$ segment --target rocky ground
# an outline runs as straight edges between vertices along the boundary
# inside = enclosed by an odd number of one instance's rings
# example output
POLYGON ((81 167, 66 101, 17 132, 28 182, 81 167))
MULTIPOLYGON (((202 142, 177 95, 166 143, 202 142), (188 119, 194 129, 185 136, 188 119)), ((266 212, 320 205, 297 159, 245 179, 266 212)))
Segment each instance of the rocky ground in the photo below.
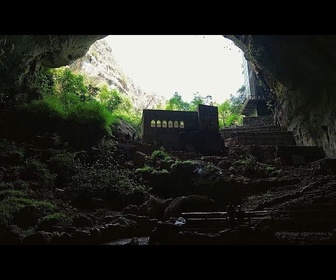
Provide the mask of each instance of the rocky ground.
POLYGON ((54 135, 38 136, 33 143, 20 143, 1 139, 0 170, 1 185, 0 194, 0 244, 94 244, 127 245, 186 244, 196 245, 205 244, 238 245, 253 244, 274 245, 336 244, 336 203, 336 160, 326 158, 303 165, 285 165, 276 160, 266 163, 260 162, 251 156, 238 155, 237 148, 228 150, 228 154, 207 156, 196 154, 160 152, 153 156, 151 148, 135 142, 117 138, 117 155, 123 159, 120 163, 126 171, 141 179, 146 188, 139 199, 131 199, 122 203, 105 199, 94 195, 81 203, 75 200, 66 181, 76 175, 76 169, 71 169, 73 165, 56 164, 55 155, 70 153, 79 161, 92 155, 87 151, 71 151, 54 135), (244 211, 261 210, 271 210, 275 216, 274 221, 257 220, 252 224, 245 223, 232 228, 225 224, 220 228, 208 231, 196 230, 188 227, 188 223, 176 223, 182 212, 195 211, 224 211, 229 201, 241 205, 244 211))

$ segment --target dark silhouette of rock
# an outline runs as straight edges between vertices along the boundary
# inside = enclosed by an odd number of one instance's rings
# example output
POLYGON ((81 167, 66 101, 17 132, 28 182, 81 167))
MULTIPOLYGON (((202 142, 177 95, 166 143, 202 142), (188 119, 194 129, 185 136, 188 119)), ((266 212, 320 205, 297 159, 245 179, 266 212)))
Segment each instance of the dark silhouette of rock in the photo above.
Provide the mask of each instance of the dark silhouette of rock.
POLYGON ((123 210, 123 214, 133 214, 137 215, 139 212, 139 207, 135 205, 130 205, 126 206, 123 210))
POLYGON ((164 216, 166 219, 172 217, 178 217, 180 216, 182 212, 201 211, 217 211, 217 207, 214 200, 209 198, 209 197, 202 195, 191 195, 189 196, 185 196, 179 197, 174 199, 165 210, 164 212, 164 216))
POLYGON ((101 230, 99 228, 95 227, 90 230, 90 234, 89 243, 92 244, 98 244, 102 243, 102 237, 101 230))
POLYGON ((49 244, 50 241, 53 235, 53 234, 49 232, 39 231, 35 233, 34 233, 23 238, 22 243, 22 244, 29 245, 44 245, 49 244))
POLYGON ((149 243, 149 245, 174 245, 178 243, 177 239, 178 233, 180 230, 180 228, 169 222, 167 222, 159 221, 157 225, 154 229, 150 234, 149 243))
POLYGON ((75 217, 74 217, 73 221, 73 225, 76 227, 91 227, 93 226, 93 222, 92 221, 88 216, 84 215, 79 215, 75 217))
POLYGON ((64 232, 62 233, 61 234, 59 238, 54 238, 56 239, 52 242, 57 242, 53 244, 68 245, 74 244, 72 242, 72 235, 66 232, 64 232))
POLYGON ((72 238, 72 244, 80 245, 84 245, 89 243, 89 240, 91 236, 90 233, 90 231, 84 230, 77 230, 73 233, 72 238))
POLYGON ((20 232, 21 232, 20 228, 16 225, 9 225, 11 226, 7 227, 1 232, 0 237, 0 243, 3 244, 13 244, 11 245, 19 244, 21 243, 21 239, 20 232))
POLYGON ((20 228, 27 229, 30 227, 32 227, 37 224, 38 220, 39 217, 40 219, 40 212, 38 208, 34 206, 28 206, 21 208, 19 212, 15 214, 14 219, 14 223, 18 225, 20 228))
POLYGON ((137 151, 136 151, 134 155, 134 163, 137 168, 140 168, 145 166, 147 156, 145 156, 147 155, 141 152, 137 151))
POLYGON ((130 242, 125 245, 139 245, 139 241, 137 237, 133 237, 130 241, 130 242))
POLYGON ((171 203, 172 199, 162 199, 152 196, 150 196, 150 197, 145 203, 140 206, 139 210, 139 214, 153 218, 159 219, 163 217, 166 207, 171 203))

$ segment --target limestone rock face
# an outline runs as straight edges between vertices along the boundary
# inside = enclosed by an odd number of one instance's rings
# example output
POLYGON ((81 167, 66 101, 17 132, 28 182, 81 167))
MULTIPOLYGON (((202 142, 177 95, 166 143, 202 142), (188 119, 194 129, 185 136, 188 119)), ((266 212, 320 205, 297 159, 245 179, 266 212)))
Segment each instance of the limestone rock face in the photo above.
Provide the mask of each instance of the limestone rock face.
POLYGON ((0 90, 18 90, 22 85, 26 76, 35 72, 40 66, 53 67, 59 67, 67 65, 84 55, 88 50, 92 43, 105 37, 105 35, 0 35, 0 78, 1 76, 0 90))
POLYGON ((336 45, 336 35, 229 35, 224 36, 232 40, 244 51, 246 59, 251 61, 255 67, 258 75, 277 100, 275 111, 277 122, 282 126, 293 132, 297 145, 315 145, 322 146, 328 157, 336 157, 336 125, 335 121, 336 109, 335 87, 336 77, 336 71, 335 67, 336 59, 335 49, 336 45))
POLYGON ((149 109, 156 108, 154 107, 165 99, 163 97, 151 92, 147 92, 133 82, 133 80, 125 72, 115 56, 113 50, 113 45, 112 48, 104 38, 92 44, 85 56, 77 60, 70 65, 70 69, 78 71, 94 79, 96 83, 107 83, 110 89, 117 89, 118 92, 130 99, 134 108, 142 110, 143 108, 149 109))

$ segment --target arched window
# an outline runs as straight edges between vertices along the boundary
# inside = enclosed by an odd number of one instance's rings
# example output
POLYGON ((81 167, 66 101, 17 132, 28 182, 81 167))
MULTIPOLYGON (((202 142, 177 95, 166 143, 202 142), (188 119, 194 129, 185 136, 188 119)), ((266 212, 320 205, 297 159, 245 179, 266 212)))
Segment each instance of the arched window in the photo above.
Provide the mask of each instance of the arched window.
POLYGON ((180 128, 184 128, 184 121, 180 121, 180 128))
POLYGON ((168 128, 173 128, 173 123, 170 119, 170 121, 168 121, 168 128))
POLYGON ((161 127, 161 121, 159 119, 156 124, 157 124, 157 127, 161 127))
POLYGON ((163 128, 167 128, 167 121, 165 120, 162 121, 162 126, 163 128))
POLYGON ((174 128, 178 128, 179 126, 178 121, 174 121, 174 128))
POLYGON ((151 120, 151 127, 156 127, 156 123, 155 120, 151 120))

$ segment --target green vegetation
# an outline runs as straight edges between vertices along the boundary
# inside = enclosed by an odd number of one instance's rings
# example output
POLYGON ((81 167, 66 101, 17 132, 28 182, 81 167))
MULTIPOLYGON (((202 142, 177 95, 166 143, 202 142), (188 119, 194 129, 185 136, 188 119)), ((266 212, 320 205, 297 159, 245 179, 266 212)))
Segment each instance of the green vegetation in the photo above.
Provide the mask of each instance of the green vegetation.
POLYGON ((72 219, 72 217, 65 213, 57 212, 56 213, 50 214, 45 216, 41 219, 40 224, 43 224, 57 226, 65 227, 71 225, 72 219))
POLYGON ((162 148, 162 149, 154 151, 151 155, 150 158, 155 162, 159 160, 169 160, 171 158, 169 154, 163 149, 165 148, 162 148))
POLYGON ((17 191, 7 190, 9 191, 2 191, 0 196, 4 197, 0 202, 0 224, 12 224, 13 220, 16 216, 22 209, 30 207, 36 209, 41 215, 45 215, 49 213, 54 210, 55 210, 56 206, 48 201, 31 199, 27 198, 25 194, 21 192, 17 191))
POLYGON ((119 162, 117 154, 116 153, 115 142, 104 140, 95 148, 95 160, 91 163, 76 161, 74 176, 73 174, 68 185, 67 192, 73 203, 79 207, 86 208, 90 208, 94 199, 102 199, 105 203, 106 207, 113 209, 122 209, 127 204, 134 204, 138 205, 144 202, 145 196, 147 192, 146 187, 142 184, 141 179, 137 179, 132 171, 124 168, 119 162))
POLYGON ((53 174, 48 170, 46 165, 37 160, 32 158, 27 160, 26 161, 20 174, 20 178, 27 181, 36 182, 41 189, 49 189, 53 188, 55 180, 55 175, 53 174))
POLYGON ((242 86, 242 87, 238 89, 237 93, 233 95, 233 94, 230 95, 230 99, 218 105, 219 123, 220 128, 224 127, 228 127, 232 125, 242 125, 243 117, 241 114, 241 110, 244 102, 245 100, 245 94, 246 90, 245 86, 242 86))
MULTIPOLYGON (((80 74, 74 72, 64 67, 56 69, 42 69, 34 74, 27 82, 27 93, 16 97, 16 101, 22 126, 34 136, 37 131, 59 133, 63 140, 74 146, 84 147, 93 146, 104 136, 112 133, 113 125, 118 124, 121 119, 129 123, 139 132, 141 125, 141 109, 135 109, 129 99, 122 95, 115 89, 109 89, 108 84, 99 84, 91 85, 94 81, 80 74)), ((190 103, 184 101, 177 91, 165 104, 165 110, 180 110, 184 111, 197 110, 198 104, 218 105, 220 127, 242 124, 240 112, 245 92, 245 87, 241 87, 237 93, 221 104, 213 104, 211 94, 204 97, 197 92, 190 103)))
POLYGON ((276 168, 270 165, 263 163, 257 161, 255 157, 251 156, 245 158, 243 158, 236 161, 232 163, 232 165, 229 169, 229 171, 233 174, 241 176, 241 175, 252 178, 256 177, 260 178, 264 178, 272 176, 277 176, 282 173, 282 170, 276 168))
POLYGON ((165 106, 165 110, 193 111, 196 111, 199 104, 209 105, 213 105, 218 107, 218 111, 219 125, 220 128, 227 127, 234 125, 241 125, 243 120, 243 116, 241 115, 241 111, 245 98, 246 90, 245 86, 240 87, 236 94, 231 94, 229 99, 220 104, 212 103, 212 96, 208 95, 204 97, 199 94, 198 92, 194 94, 194 98, 190 103, 183 101, 182 96, 177 92, 167 101, 165 106))

